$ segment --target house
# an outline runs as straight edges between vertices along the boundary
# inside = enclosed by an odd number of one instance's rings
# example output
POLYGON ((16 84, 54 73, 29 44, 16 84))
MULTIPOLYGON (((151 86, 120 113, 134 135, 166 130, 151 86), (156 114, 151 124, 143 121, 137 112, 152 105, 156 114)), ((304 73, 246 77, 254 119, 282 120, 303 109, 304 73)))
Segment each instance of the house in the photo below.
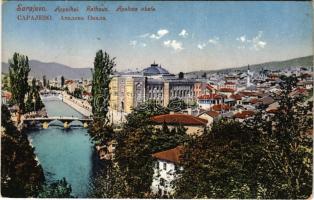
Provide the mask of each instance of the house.
POLYGON ((242 104, 242 99, 243 95, 239 94, 232 94, 230 97, 230 98, 235 100, 236 102, 236 104, 242 104))
POLYGON ((231 95, 235 93, 235 89, 229 88, 220 88, 219 91, 219 93, 225 95, 229 98, 231 95))
POLYGON ((265 97, 258 99, 258 103, 262 104, 263 105, 269 105, 273 103, 274 103, 274 99, 270 96, 265 96, 265 97))
POLYGON ((69 92, 72 93, 74 92, 77 87, 78 89, 78 85, 75 81, 71 80, 66 80, 66 85, 68 89, 69 92))
POLYGON ((294 96, 304 95, 307 96, 308 95, 308 91, 304 88, 302 87, 298 87, 292 91, 289 95, 293 97, 294 96))
POLYGON ((202 95, 198 97, 198 104, 200 108, 205 109, 210 109, 213 105, 217 105, 218 104, 223 103, 223 98, 224 100, 225 96, 217 94, 204 94, 206 95, 202 95))
POLYGON ((108 145, 102 146, 96 146, 96 150, 97 150, 100 160, 111 160, 113 159, 115 154, 114 152, 117 144, 116 140, 111 140, 113 141, 108 142, 108 145))
POLYGON ((214 105, 212 108, 212 110, 217 112, 222 113, 230 110, 232 108, 228 105, 224 104, 216 104, 218 105, 214 105))
POLYGON ((152 181, 151 189, 154 194, 158 194, 161 196, 166 196, 170 195, 174 193, 174 189, 171 183, 173 181, 177 178, 177 176, 176 172, 179 170, 183 170, 183 168, 179 166, 180 160, 180 156, 181 156, 183 152, 183 148, 182 146, 178 146, 178 147, 164 151, 159 152, 155 153, 152 155, 156 160, 156 162, 154 168, 153 183, 152 181))
POLYGON ((12 97, 12 93, 7 91, 3 91, 1 92, 2 94, 2 104, 6 104, 10 101, 12 97))
POLYGON ((161 129, 163 124, 165 123, 168 127, 171 130, 179 126, 182 126, 187 129, 186 132, 189 135, 195 135, 199 136, 199 135, 203 134, 204 130, 207 125, 208 121, 204 119, 190 115, 184 114, 177 113, 173 114, 169 114, 159 115, 151 117, 151 120, 154 125, 155 123, 155 127, 161 129))
POLYGON ((242 122, 246 119, 252 117, 255 113, 255 112, 250 110, 246 110, 244 111, 236 113, 233 117, 237 120, 237 121, 242 122))
POLYGON ((198 117, 204 119, 208 121, 207 125, 208 127, 212 125, 215 120, 218 119, 219 113, 214 111, 208 110, 210 111, 206 110, 208 111, 205 111, 198 115, 198 117))

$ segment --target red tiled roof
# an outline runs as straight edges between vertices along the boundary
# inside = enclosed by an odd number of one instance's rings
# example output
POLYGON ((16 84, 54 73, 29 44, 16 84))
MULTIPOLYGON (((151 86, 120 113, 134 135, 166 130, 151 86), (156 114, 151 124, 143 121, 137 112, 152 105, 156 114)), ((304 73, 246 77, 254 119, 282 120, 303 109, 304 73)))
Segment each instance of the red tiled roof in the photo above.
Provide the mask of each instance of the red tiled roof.
POLYGON ((241 100, 243 96, 240 94, 233 94, 229 97, 236 100, 241 100))
POLYGON ((91 96, 93 95, 89 92, 83 91, 83 95, 90 96, 91 96))
POLYGON ((205 114, 205 113, 210 116, 214 118, 220 115, 218 114, 220 113, 213 111, 206 111, 204 112, 198 116, 205 114))
POLYGON ((183 152, 183 148, 182 146, 178 146, 175 148, 164 151, 158 152, 153 154, 152 156, 158 159, 169 161, 173 163, 177 163, 176 164, 180 162, 180 156, 181 156, 183 152))
POLYGON ((230 88, 220 88, 219 91, 222 92, 229 92, 233 93, 236 91, 234 89, 230 88))
POLYGON ((213 111, 230 110, 231 107, 229 105, 223 104, 216 104, 218 105, 214 105, 212 108, 213 111))
POLYGON ((207 95, 202 95, 197 98, 201 100, 215 99, 219 99, 223 98, 223 96, 218 94, 205 94, 207 95))
POLYGON ((257 98, 252 98, 250 101, 250 103, 255 104, 259 101, 258 100, 257 98))
POLYGON ((238 118, 245 119, 254 115, 254 111, 241 111, 243 112, 239 112, 234 115, 235 118, 238 118))
POLYGON ((75 80, 65 80, 65 84, 72 84, 74 81, 75 80))
POLYGON ((206 87, 208 90, 215 90, 215 88, 209 84, 207 84, 206 87))
POLYGON ((12 95, 12 93, 7 91, 3 91, 2 93, 2 97, 6 99, 11 99, 12 95))
POLYGON ((235 85, 235 83, 233 82, 226 82, 225 85, 235 85))
POLYGON ((299 87, 295 89, 297 90, 296 91, 300 93, 308 92, 307 91, 305 88, 299 87))
POLYGON ((189 115, 176 113, 177 114, 169 114, 159 115, 151 117, 151 120, 156 123, 159 124, 165 123, 168 124, 173 124, 192 125, 206 125, 208 121, 207 120, 192 116, 193 115, 189 115))
POLYGON ((239 94, 246 96, 256 96, 256 93, 255 92, 251 92, 243 91, 239 94))
POLYGON ((275 113, 279 111, 276 109, 271 109, 265 112, 270 113, 275 113))

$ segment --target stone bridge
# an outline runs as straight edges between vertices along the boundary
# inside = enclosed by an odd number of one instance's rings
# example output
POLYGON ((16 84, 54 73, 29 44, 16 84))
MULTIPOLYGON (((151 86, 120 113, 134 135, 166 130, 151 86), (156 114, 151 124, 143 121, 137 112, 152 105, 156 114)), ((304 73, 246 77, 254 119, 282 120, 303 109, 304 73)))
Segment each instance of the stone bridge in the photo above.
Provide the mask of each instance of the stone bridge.
POLYGON ((87 118, 67 117, 59 116, 55 116, 53 117, 44 117, 28 118, 23 120, 23 125, 29 127, 27 126, 32 126, 40 124, 43 128, 47 128, 50 126, 62 126, 65 128, 69 128, 72 126, 80 126, 86 128, 88 127, 91 122, 92 124, 92 118, 87 118), (74 123, 77 122, 79 123, 74 123))

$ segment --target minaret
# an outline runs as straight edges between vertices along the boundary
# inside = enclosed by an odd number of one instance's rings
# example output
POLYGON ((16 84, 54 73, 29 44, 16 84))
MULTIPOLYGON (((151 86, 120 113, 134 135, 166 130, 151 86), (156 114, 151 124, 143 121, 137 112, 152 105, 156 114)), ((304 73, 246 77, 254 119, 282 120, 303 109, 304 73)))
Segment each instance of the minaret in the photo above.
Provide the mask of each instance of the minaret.
POLYGON ((251 86, 250 85, 250 67, 248 64, 247 77, 247 87, 251 86))

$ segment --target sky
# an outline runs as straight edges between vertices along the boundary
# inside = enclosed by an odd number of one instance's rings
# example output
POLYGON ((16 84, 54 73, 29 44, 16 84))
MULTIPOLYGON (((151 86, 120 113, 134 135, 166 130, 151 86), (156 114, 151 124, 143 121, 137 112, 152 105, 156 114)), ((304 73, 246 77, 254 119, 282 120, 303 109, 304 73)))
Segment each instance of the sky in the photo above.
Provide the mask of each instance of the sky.
POLYGON ((45 62, 56 62, 77 68, 82 67, 93 67, 93 62, 96 52, 101 49, 109 53, 110 57, 116 57, 116 67, 119 72, 128 69, 142 69, 149 66, 154 61, 173 73, 200 70, 219 69, 229 67, 238 67, 250 64, 289 59, 313 54, 312 22, 313 18, 311 2, 221 2, 133 2, 65 1, 37 2, 33 1, 13 2, 2 3, 2 61, 7 62, 16 51, 31 58, 45 62), (52 20, 48 21, 16 20, 19 15, 43 15, 51 15, 52 20), (116 10, 119 6, 136 8, 153 7, 155 11, 120 12, 116 10), (20 7, 39 6, 46 7, 47 11, 43 12, 16 11, 19 4, 20 7), (88 6, 106 7, 108 12, 85 12, 88 6), (61 16, 85 16, 85 21, 61 20, 61 16), (55 12, 57 7, 64 8, 78 8, 80 12, 55 12), (88 15, 99 16, 104 16, 107 20, 94 21, 86 20, 88 15))

